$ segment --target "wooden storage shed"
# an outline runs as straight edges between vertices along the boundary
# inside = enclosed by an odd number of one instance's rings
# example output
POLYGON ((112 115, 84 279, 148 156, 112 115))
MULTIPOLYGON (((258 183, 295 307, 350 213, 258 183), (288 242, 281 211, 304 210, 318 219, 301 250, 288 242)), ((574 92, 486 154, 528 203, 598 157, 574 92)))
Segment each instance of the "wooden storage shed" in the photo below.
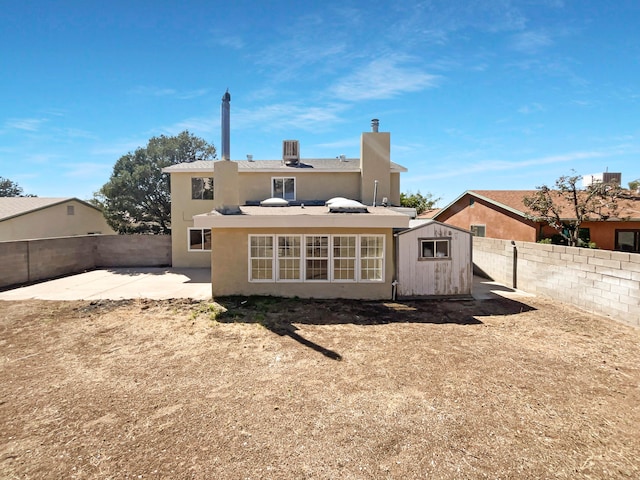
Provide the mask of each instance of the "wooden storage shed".
POLYGON ((397 298, 426 297, 468 297, 472 295, 473 275, 472 250, 472 235, 470 231, 431 220, 422 224, 395 234, 396 240, 397 298))

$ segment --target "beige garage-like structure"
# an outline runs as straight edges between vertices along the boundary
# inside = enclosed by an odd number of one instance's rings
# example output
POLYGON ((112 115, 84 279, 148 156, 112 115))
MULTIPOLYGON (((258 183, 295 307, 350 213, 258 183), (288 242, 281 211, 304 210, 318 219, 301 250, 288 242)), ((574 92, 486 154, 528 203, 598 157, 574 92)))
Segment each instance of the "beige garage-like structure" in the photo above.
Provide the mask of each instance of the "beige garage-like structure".
POLYGON ((431 219, 420 225, 395 234, 397 277, 396 291, 399 298, 442 297, 471 297, 473 282, 472 243, 472 235, 470 231, 447 225, 431 219))

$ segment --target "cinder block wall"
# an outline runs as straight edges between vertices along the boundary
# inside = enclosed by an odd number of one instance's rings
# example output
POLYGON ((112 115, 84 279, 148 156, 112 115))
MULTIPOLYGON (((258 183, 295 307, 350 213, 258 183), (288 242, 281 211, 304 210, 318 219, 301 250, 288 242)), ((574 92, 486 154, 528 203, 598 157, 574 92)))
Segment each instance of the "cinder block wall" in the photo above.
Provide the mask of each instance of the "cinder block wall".
POLYGON ((13 285, 37 281, 92 269, 98 267, 147 267, 171 265, 171 237, 167 235, 90 235, 5 242, 0 242, 0 288, 13 285))
POLYGON ((106 235, 97 237, 97 245, 95 261, 95 267, 139 267, 168 266, 172 265, 171 248, 171 235, 106 235))
POLYGON ((555 299, 562 302, 574 305, 582 309, 611 317, 636 326, 640 326, 640 254, 522 242, 515 242, 515 248, 510 241, 478 237, 474 237, 474 249, 473 254, 475 271, 485 273, 494 280, 530 293, 555 299), (516 265, 516 276, 513 275, 514 260, 516 265))

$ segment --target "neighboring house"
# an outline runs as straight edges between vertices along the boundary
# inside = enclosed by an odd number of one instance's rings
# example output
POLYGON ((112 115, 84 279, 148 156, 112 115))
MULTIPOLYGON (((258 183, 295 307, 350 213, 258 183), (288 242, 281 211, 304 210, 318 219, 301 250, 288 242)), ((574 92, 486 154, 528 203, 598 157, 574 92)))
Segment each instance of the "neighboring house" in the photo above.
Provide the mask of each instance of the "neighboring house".
MULTIPOLYGON (((477 190, 465 192, 448 205, 431 217, 444 223, 470 230, 474 235, 501 239, 532 242, 551 237, 558 233, 544 222, 538 222, 531 219, 532 214, 523 203, 524 198, 536 194, 537 190, 477 190)), ((600 249, 640 252, 640 195, 629 192, 628 196, 618 201, 619 208, 616 216, 603 221, 592 219, 581 224, 585 236, 600 249)), ((565 220, 571 220, 571 205, 565 204, 562 211, 567 215, 565 220)))
POLYGON ((0 241, 10 241, 28 239, 45 238, 94 234, 116 234, 113 230, 109 227, 100 209, 88 203, 76 198, 9 197, 0 197, 0 241))

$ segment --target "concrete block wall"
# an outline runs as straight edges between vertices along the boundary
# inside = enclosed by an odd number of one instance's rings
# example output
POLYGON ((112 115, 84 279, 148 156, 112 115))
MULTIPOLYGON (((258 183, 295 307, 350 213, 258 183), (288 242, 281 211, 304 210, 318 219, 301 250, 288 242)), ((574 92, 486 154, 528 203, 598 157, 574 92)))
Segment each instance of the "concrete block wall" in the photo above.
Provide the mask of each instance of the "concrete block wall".
POLYGON ((97 237, 97 247, 95 263, 95 267, 134 267, 167 266, 172 265, 171 248, 171 235, 106 235, 97 237))
POLYGON ((579 307, 584 310, 605 315, 636 326, 640 326, 640 254, 522 242, 515 242, 515 249, 510 241, 475 237, 473 256, 476 269, 484 272, 494 280, 530 293, 544 296, 579 307), (514 259, 516 264, 516 276, 512 275, 514 259))
POLYGON ((32 282, 92 269, 98 267, 147 267, 171 265, 171 237, 167 235, 158 236, 152 235, 90 235, 81 236, 0 242, 0 288, 13 285, 32 282))

